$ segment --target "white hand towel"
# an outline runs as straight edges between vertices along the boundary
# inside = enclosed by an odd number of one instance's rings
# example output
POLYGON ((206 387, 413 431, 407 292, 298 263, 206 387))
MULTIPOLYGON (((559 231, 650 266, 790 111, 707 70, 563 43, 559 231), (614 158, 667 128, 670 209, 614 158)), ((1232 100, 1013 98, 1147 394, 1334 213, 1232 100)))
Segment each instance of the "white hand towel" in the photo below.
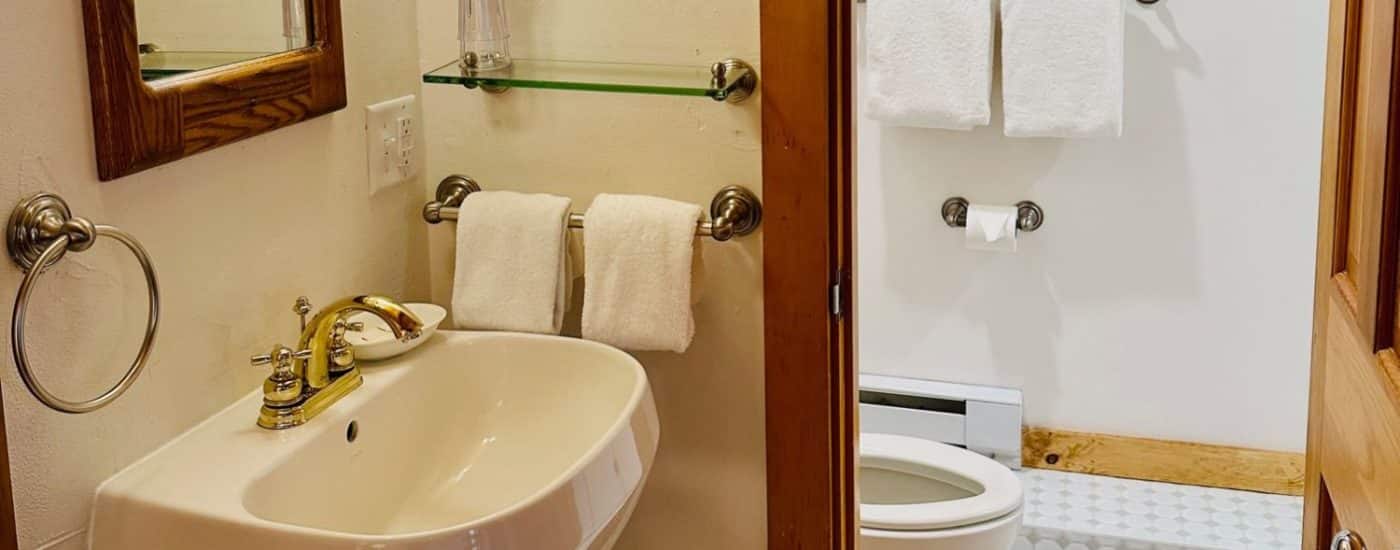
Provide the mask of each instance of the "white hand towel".
POLYGON ((965 130, 989 124, 994 26, 994 3, 990 0, 868 0, 866 38, 870 96, 866 103, 866 116, 890 125, 965 130))
POLYGON ((1124 0, 1001 0, 1003 85, 1005 120, 1005 135, 1013 137, 1118 137, 1122 133, 1124 74, 1124 0))
POLYGON ((567 219, 572 200, 564 197, 503 191, 483 191, 470 194, 461 206, 458 223, 456 264, 452 308, 455 323, 458 328, 556 334, 560 332, 571 285, 567 255, 568 243, 567 219))
POLYGON ((692 307, 692 271, 695 258, 695 230, 702 213, 701 206, 654 197, 604 194, 596 196, 586 215, 584 303, 582 317, 582 337, 628 350, 684 352, 690 344, 695 331, 692 307))

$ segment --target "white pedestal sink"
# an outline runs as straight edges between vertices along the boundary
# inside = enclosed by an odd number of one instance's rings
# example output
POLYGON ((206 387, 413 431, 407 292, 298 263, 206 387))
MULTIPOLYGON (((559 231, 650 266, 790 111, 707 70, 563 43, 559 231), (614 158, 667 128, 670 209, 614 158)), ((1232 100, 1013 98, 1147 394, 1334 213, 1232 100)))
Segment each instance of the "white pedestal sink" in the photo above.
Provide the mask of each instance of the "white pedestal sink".
POLYGON ((334 548, 519 550, 609 548, 625 524, 651 466, 659 439, 659 425, 645 372, 631 356, 604 345, 567 338, 501 333, 440 332, 417 351, 384 363, 363 363, 364 385, 304 426, 282 431, 268 431, 254 425, 262 394, 256 391, 105 482, 97 492, 89 537, 93 549, 203 548, 208 550, 261 548, 329 549, 334 548))

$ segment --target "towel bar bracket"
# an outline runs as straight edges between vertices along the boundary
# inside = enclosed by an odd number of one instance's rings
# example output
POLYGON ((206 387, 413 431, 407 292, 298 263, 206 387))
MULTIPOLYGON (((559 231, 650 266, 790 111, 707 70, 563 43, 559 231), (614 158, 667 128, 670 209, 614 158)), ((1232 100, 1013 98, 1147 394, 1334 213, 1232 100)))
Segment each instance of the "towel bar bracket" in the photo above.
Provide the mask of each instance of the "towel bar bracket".
POLYGON ((736 236, 746 236, 756 230, 762 221, 762 206, 757 196, 744 187, 735 185, 726 187, 717 194, 712 201, 710 209, 713 237, 719 241, 726 241, 736 236))
POLYGON ((443 221, 442 212, 443 207, 459 207, 468 195, 482 190, 479 184, 468 176, 455 174, 449 176, 440 182, 435 194, 436 200, 425 205, 423 213, 425 220, 432 225, 443 221))
MULTIPOLYGON (((746 236, 756 231, 761 224, 763 213, 761 201, 753 192, 742 186, 733 185, 721 189, 712 200, 710 207, 711 221, 702 221, 697 224, 696 232, 698 236, 711 237, 718 241, 727 241, 737 236, 746 236)), ((435 194, 435 200, 426 204, 423 210, 424 220, 431 224, 438 224, 445 220, 457 220, 460 213, 460 208, 467 196, 482 189, 480 185, 470 177, 461 175, 451 175, 440 182, 435 194)), ((569 228, 580 229, 584 227, 584 215, 574 213, 569 216, 569 228)))

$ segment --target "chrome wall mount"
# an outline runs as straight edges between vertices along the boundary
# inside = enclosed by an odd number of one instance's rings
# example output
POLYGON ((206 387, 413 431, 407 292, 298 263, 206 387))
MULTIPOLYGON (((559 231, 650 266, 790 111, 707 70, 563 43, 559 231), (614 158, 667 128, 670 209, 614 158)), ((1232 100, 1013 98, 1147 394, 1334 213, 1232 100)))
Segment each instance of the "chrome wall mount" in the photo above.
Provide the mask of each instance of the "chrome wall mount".
MULTIPOLYGON (((711 237, 721 242, 751 234, 758 229, 762 221, 763 213, 761 201, 754 193, 742 186, 732 185, 720 190, 713 199, 710 206, 711 221, 702 221, 697 224, 696 236, 711 237)), ((470 177, 459 175, 451 175, 441 181, 436 192, 436 200, 426 204, 423 210, 423 217, 429 224, 438 224, 445 220, 458 220, 459 208, 468 195, 481 190, 480 185, 470 177)), ((585 219, 583 214, 571 213, 569 219, 569 228, 584 229, 585 219)))
POLYGON ((727 58, 713 64, 711 68, 712 81, 711 87, 718 90, 731 90, 721 98, 716 95, 715 100, 735 104, 740 103, 752 96, 758 85, 758 75, 756 70, 743 60, 735 58, 727 58), (738 74, 737 80, 731 75, 738 74))
POLYGON ((133 237, 115 227, 93 223, 85 218, 74 217, 65 201, 59 196, 49 193, 39 193, 20 202, 12 212, 7 225, 7 243, 10 257, 26 273, 21 283, 12 314, 11 339, 12 354, 21 378, 31 393, 43 404, 57 411, 73 414, 89 413, 108 405, 130 388, 147 364, 157 331, 159 319, 159 288, 154 268, 147 252, 133 237), (111 238, 125 245, 137 259, 143 269, 148 290, 148 316, 145 335, 137 356, 121 379, 113 386, 95 398, 81 401, 71 401, 58 397, 46 389, 34 375, 24 344, 27 309, 34 287, 45 270, 58 262, 66 252, 81 252, 91 248, 99 237, 111 238))
MULTIPOLYGON (((1037 230, 1043 225, 1045 217, 1044 210, 1037 204, 1031 201, 1022 201, 1015 204, 1018 210, 1017 229, 1022 232, 1033 232, 1037 230)), ((962 197, 952 197, 943 204, 941 211, 942 218, 949 227, 959 228, 966 227, 968 210, 970 205, 969 201, 962 197)))

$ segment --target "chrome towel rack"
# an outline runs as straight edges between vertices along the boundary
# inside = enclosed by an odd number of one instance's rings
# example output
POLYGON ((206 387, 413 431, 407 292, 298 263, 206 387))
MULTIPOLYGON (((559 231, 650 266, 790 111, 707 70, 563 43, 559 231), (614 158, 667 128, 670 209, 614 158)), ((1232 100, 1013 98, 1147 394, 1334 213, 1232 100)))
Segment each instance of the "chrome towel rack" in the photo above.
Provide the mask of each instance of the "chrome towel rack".
MULTIPOLYGON (((723 188, 714 197, 710 206, 710 214, 713 221, 702 221, 697 224, 696 235, 706 237, 711 237, 720 242, 727 241, 737 236, 746 236, 757 230, 762 220, 762 205, 757 196, 745 187, 735 185, 723 188)), ((426 204, 423 210, 423 217, 429 224, 438 224, 445 220, 458 220, 460 207, 468 195, 482 190, 479 184, 469 176, 451 175, 441 181, 436 191, 436 200, 426 204)), ((568 225, 574 229, 583 229, 585 224, 584 214, 570 213, 568 225)))
POLYGON ((108 405, 131 387, 144 368, 151 352, 159 321, 159 290, 155 271, 149 256, 141 244, 130 235, 113 226, 95 224, 84 218, 72 216, 69 207, 61 197, 50 193, 39 193, 20 202, 12 212, 7 225, 7 244, 11 259, 26 273, 21 283, 12 313, 11 342, 12 354, 21 378, 31 393, 43 404, 57 411, 73 414, 89 413, 108 405), (143 269, 148 289, 148 317, 145 336, 137 356, 124 375, 115 385, 95 398, 83 401, 68 401, 49 392, 35 377, 24 346, 26 312, 34 287, 42 273, 61 259, 66 252, 82 252, 90 248, 99 237, 109 237, 125 245, 134 255, 143 269))

